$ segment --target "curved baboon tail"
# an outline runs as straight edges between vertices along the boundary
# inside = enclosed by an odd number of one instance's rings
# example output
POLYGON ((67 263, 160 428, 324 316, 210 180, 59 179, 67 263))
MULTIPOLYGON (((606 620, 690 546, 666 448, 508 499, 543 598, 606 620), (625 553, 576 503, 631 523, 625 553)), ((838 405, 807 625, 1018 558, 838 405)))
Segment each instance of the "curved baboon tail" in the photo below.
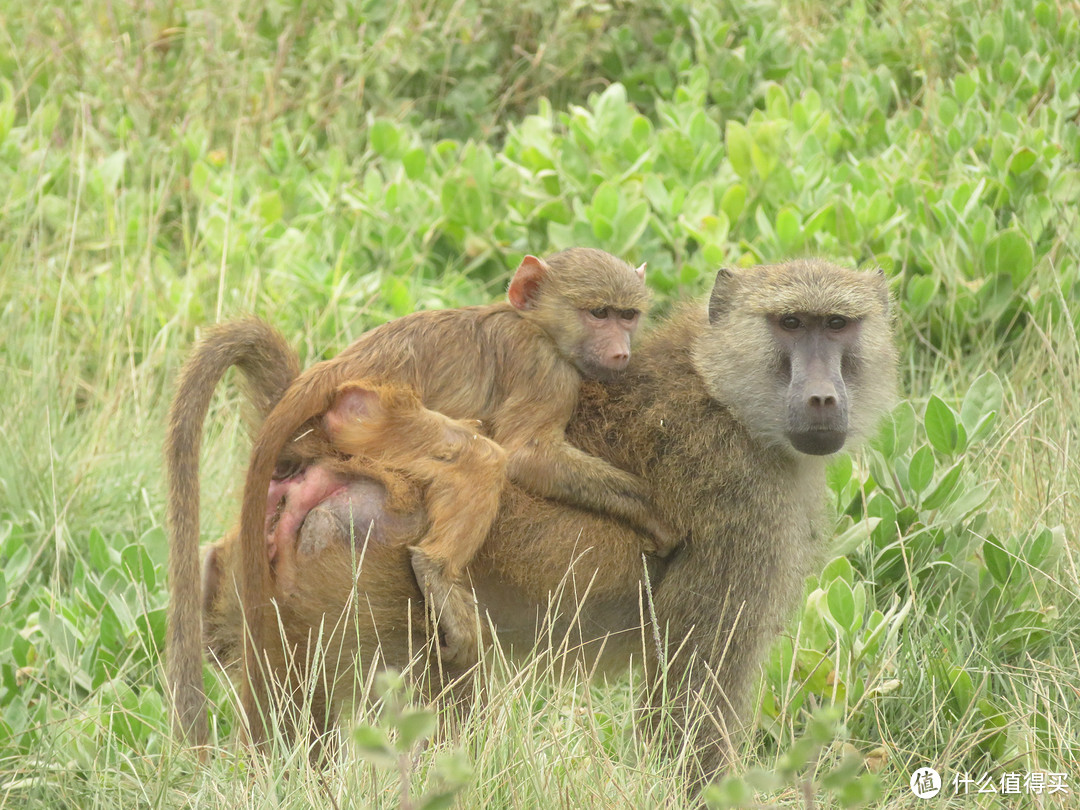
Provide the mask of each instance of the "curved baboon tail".
POLYGON ((264 666, 264 652, 272 639, 269 634, 270 597, 273 584, 266 547, 265 518, 267 493, 276 464, 289 441, 305 423, 325 412, 331 404, 339 386, 346 381, 347 365, 333 358, 308 369, 292 383, 267 415, 253 443, 243 495, 239 533, 240 600, 245 624, 243 655, 244 676, 241 681, 242 710, 246 716, 250 741, 257 745, 265 740, 265 729, 260 718, 266 707, 266 688, 264 666))
POLYGON ((230 367, 237 366, 244 375, 243 390, 256 411, 256 418, 265 417, 300 371, 297 354, 274 328, 254 318, 216 325, 207 332, 182 369, 170 410, 165 452, 168 481, 167 523, 170 541, 169 565, 170 601, 166 647, 167 663, 167 686, 172 697, 174 732, 196 745, 206 744, 208 732, 202 674, 202 606, 199 561, 199 461, 204 423, 215 388, 230 367))

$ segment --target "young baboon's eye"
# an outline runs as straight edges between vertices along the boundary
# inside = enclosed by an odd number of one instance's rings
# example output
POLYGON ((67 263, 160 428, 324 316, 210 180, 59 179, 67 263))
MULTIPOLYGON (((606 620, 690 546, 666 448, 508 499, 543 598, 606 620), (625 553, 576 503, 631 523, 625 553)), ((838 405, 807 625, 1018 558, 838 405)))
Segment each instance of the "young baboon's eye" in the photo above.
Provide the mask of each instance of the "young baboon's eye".
POLYGON ((272 479, 276 481, 281 481, 291 478, 300 473, 303 469, 303 462, 297 458, 290 460, 279 460, 273 472, 272 479))
POLYGON ((619 317, 624 320, 633 320, 639 315, 639 311, 635 309, 624 309, 618 311, 619 317))
POLYGON ((607 319, 609 310, 607 307, 601 307, 599 308, 591 309, 590 313, 594 318, 601 319, 607 319))
POLYGON ((841 316, 831 316, 826 320, 826 325, 830 330, 839 331, 845 328, 848 322, 847 319, 841 316))
POLYGON ((801 327, 801 321, 795 315, 788 315, 781 318, 779 322, 782 328, 789 330, 795 330, 801 327))

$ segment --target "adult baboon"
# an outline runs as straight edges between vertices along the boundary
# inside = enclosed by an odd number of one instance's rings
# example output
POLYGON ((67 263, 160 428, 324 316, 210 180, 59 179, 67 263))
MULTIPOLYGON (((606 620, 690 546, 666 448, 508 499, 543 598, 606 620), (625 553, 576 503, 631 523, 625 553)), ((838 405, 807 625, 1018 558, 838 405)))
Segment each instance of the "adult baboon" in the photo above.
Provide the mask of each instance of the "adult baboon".
MULTIPOLYGON (((608 385, 587 384, 566 436, 576 446, 646 480, 654 489, 659 518, 674 528, 682 543, 668 559, 647 561, 655 623, 642 633, 645 566, 621 523, 508 487, 494 529, 466 574, 501 643, 525 650, 559 636, 539 631, 552 594, 562 592, 555 626, 568 634, 568 649, 608 667, 624 665, 647 637, 648 704, 669 703, 678 722, 693 703, 707 715, 702 722, 687 725, 703 774, 711 774, 725 762, 729 737, 768 645, 797 604, 828 531, 823 505, 826 456, 868 435, 894 399, 896 371, 887 283, 882 274, 850 271, 819 260, 720 272, 705 306, 685 306, 647 336, 627 371, 608 385)), ((347 568, 358 547, 335 539, 359 538, 364 557, 355 581, 361 607, 330 660, 347 661, 356 652, 402 667, 416 644, 409 605, 419 596, 402 547, 410 541, 386 532, 376 542, 346 528, 350 518, 358 525, 399 518, 370 498, 370 483, 356 482, 362 509, 329 500, 311 511, 300 535, 319 533, 317 555, 300 555, 299 590, 278 604, 288 639, 304 657, 314 623, 340 616, 355 574, 347 568)), ((239 656, 239 624, 217 620, 215 643, 239 656)), ((214 595, 218 620, 235 600, 234 586, 214 595)), ((218 582, 231 582, 232 566, 222 565, 218 582)), ((330 717, 339 698, 329 695, 330 717)))

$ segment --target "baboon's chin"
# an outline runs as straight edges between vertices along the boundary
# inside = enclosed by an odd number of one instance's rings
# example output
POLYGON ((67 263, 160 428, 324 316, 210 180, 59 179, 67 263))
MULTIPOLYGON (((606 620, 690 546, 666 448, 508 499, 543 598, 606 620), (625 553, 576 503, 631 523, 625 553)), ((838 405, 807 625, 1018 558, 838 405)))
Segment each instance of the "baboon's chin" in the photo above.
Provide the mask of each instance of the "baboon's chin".
POLYGON ((597 381, 603 383, 609 383, 616 379, 622 371, 617 370, 595 363, 578 363, 578 370, 585 379, 597 381))
POLYGON ((805 454, 818 456, 832 454, 842 449, 846 439, 846 431, 836 430, 808 430, 806 431, 794 431, 788 432, 787 437, 792 446, 798 451, 805 454))

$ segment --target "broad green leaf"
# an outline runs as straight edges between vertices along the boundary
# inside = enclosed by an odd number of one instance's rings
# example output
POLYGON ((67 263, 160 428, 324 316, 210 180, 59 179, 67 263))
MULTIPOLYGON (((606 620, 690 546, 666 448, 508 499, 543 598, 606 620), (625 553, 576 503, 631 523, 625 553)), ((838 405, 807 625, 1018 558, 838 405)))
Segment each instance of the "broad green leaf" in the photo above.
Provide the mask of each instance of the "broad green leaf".
POLYGON ((963 106, 974 94, 977 88, 976 79, 969 73, 957 75, 954 80, 954 92, 958 102, 963 106))
POLYGON ((1053 532, 1049 529, 1044 529, 1032 539, 1027 549, 1025 556, 1028 563, 1033 567, 1038 568, 1041 563, 1046 559, 1053 545, 1053 532))
POLYGON ((463 751, 455 749, 438 753, 435 758, 436 771, 444 782, 450 785, 467 785, 473 777, 475 772, 473 765, 469 758, 463 751))
POLYGON ((827 593, 827 602, 831 616, 843 629, 849 631, 854 628, 855 620, 855 602, 850 585, 842 579, 837 579, 830 584, 827 593))
POLYGON ((450 810, 454 805, 458 790, 448 790, 425 795, 417 806, 417 810, 450 810))
POLYGON ((139 615, 136 620, 136 627, 144 647, 151 655, 155 656, 164 648, 167 618, 167 608, 161 607, 139 615))
POLYGON ((836 793, 836 798, 842 807, 849 808, 864 807, 879 801, 884 794, 884 788, 881 778, 875 773, 867 773, 861 774, 842 785, 836 793))
POLYGON ((113 565, 113 561, 109 546, 101 532, 96 528, 90 530, 88 541, 88 555, 91 566, 98 572, 103 572, 109 569, 113 565))
POLYGON ((911 489, 918 494, 922 492, 930 485, 935 469, 935 461, 933 452, 929 445, 922 445, 914 454, 909 465, 908 476, 908 482, 911 489))
POLYGON ((992 482, 963 488, 956 496, 944 509, 942 514, 947 519, 960 521, 967 518, 974 512, 984 506, 996 489, 996 482, 992 482))
POLYGON ((921 276, 917 275, 909 278, 906 283, 905 296, 910 307, 917 311, 927 306, 933 298, 938 286, 936 278, 929 276, 921 276))
POLYGON ((850 586, 853 581, 853 570, 850 562, 843 556, 838 556, 825 566, 819 578, 821 583, 827 583, 839 579, 844 581, 850 586))
POLYGON ((424 149, 417 147, 406 152, 402 159, 403 166, 407 176, 411 179, 416 179, 422 176, 425 170, 427 161, 427 156, 424 149))
POLYGON ((834 553, 844 555, 849 554, 862 547, 881 521, 876 517, 869 517, 852 523, 850 527, 835 536, 830 549, 834 553))
POLYGON ((853 468, 853 464, 850 455, 846 454, 840 454, 830 461, 826 469, 826 479, 830 489, 839 494, 843 492, 852 478, 853 468))
POLYGON ((169 549, 169 542, 168 537, 163 527, 159 526, 147 530, 139 537, 138 542, 146 551, 157 569, 163 569, 167 565, 169 549))
MULTIPOLYGON (((762 181, 767 179, 772 173, 778 162, 778 158, 776 152, 767 145, 755 141, 752 142, 750 151, 752 163, 762 181)), ((760 131, 755 134, 761 134, 760 131)))
POLYGON ((421 709, 405 710, 394 724, 399 731, 398 750, 409 750, 420 741, 431 737, 436 727, 436 717, 432 711, 421 709))
POLYGON ((651 205, 659 214, 670 216, 671 212, 671 196, 662 179, 657 174, 648 174, 644 179, 642 185, 645 195, 651 205))
POLYGON ((625 87, 620 82, 614 82, 601 93, 594 104, 595 116, 598 122, 608 125, 612 125, 621 118, 629 116, 630 112, 627 106, 627 95, 625 87))
POLYGON ((616 255, 624 255, 630 252, 645 231, 649 220, 649 207, 647 202, 642 199, 634 203, 620 214, 614 222, 615 239, 612 249, 616 255))
POLYGON ((944 473, 927 497, 922 500, 923 509, 936 509, 951 501, 961 475, 964 465, 963 458, 952 467, 944 473))
POLYGON ((979 740, 979 748, 995 759, 999 759, 1003 756, 1007 740, 1006 729, 1008 725, 1008 718, 988 700, 984 698, 977 701, 976 706, 984 718, 983 725, 984 736, 979 740))
POLYGON ((1012 567, 1012 557, 992 535, 983 544, 982 548, 983 556, 987 569, 998 583, 1005 585, 1009 579, 1012 567))
POLYGON ((913 407, 909 402, 905 401, 896 406, 890 414, 894 432, 895 454, 906 453, 914 440, 917 418, 913 407))
POLYGON ((189 178, 191 189, 196 195, 201 197, 206 191, 212 173, 210 168, 206 162, 202 160, 196 160, 192 166, 189 178))
POLYGON ((967 430, 971 441, 976 438, 976 429, 978 428, 980 436, 992 427, 992 422, 985 422, 987 417, 992 417, 1001 410, 1003 402, 1003 387, 997 375, 992 371, 986 371, 973 382, 964 397, 960 411, 960 418, 967 430))
POLYGON ((709 785, 701 794, 701 800, 706 807, 725 808, 735 808, 751 806, 755 803, 755 790, 740 777, 732 776, 726 776, 721 782, 709 785))
POLYGON ((962 428, 953 409, 936 395, 931 395, 927 405, 924 421, 925 428, 928 439, 935 449, 946 455, 952 455, 963 449, 961 433, 962 428))
POLYGON ((393 277, 386 280, 383 285, 382 293, 385 300, 395 315, 403 315, 415 310, 415 300, 409 285, 403 278, 393 277))
POLYGON ((745 207, 747 192, 746 186, 741 183, 735 183, 726 189, 721 199, 721 209, 727 216, 729 221, 733 222, 738 219, 745 207))
POLYGON ((749 180, 752 173, 752 140, 750 134, 742 124, 729 120, 726 125, 725 140, 729 160, 736 173, 744 180, 749 180))
POLYGON ((792 207, 784 206, 777 212, 775 223, 775 230, 782 248, 786 251, 793 251, 802 244, 801 226, 798 215, 792 207))
POLYGON ((1035 163, 1037 158, 1035 153, 1030 148, 1025 147, 1018 150, 1012 157, 1009 164, 1009 173, 1013 175, 1018 175, 1022 174, 1031 168, 1035 163))
POLYGON ((987 275, 1007 274, 1011 276, 1015 288, 1019 288, 1031 273, 1034 265, 1033 251, 1026 237, 1018 229, 1008 229, 997 234, 987 245, 984 252, 984 267, 987 275))
POLYGON ((397 753, 384 732, 375 726, 367 725, 361 725, 354 729, 353 738, 360 756, 364 759, 376 765, 384 767, 395 767, 397 763, 397 753))
POLYGON ((552 199, 539 207, 533 212, 532 217, 536 220, 546 222, 552 222, 564 224, 569 224, 572 220, 574 216, 563 200, 559 199, 552 199))
POLYGON ((265 225, 271 225, 281 220, 284 210, 284 205, 280 194, 276 189, 260 193, 257 205, 260 217, 265 225))
POLYGON ((975 692, 970 675, 963 668, 954 666, 949 668, 946 674, 946 681, 949 690, 946 701, 957 717, 962 716, 972 704, 975 696, 975 692))
POLYGON ((155 567, 149 555, 141 543, 135 543, 127 546, 121 553, 121 568, 135 582, 145 584, 148 590, 153 590, 156 586, 155 567))
POLYGON ((384 157, 392 157, 397 154, 401 138, 401 132, 392 121, 380 118, 372 122, 368 131, 369 142, 373 151, 384 157))
POLYGON ((790 116, 789 101, 785 90, 783 86, 774 82, 770 82, 767 87, 765 93, 766 109, 770 119, 788 119, 790 116))
POLYGON ((593 211, 609 221, 613 221, 618 213, 619 203, 619 190, 614 183, 604 182, 598 186, 592 198, 591 205, 593 211))

